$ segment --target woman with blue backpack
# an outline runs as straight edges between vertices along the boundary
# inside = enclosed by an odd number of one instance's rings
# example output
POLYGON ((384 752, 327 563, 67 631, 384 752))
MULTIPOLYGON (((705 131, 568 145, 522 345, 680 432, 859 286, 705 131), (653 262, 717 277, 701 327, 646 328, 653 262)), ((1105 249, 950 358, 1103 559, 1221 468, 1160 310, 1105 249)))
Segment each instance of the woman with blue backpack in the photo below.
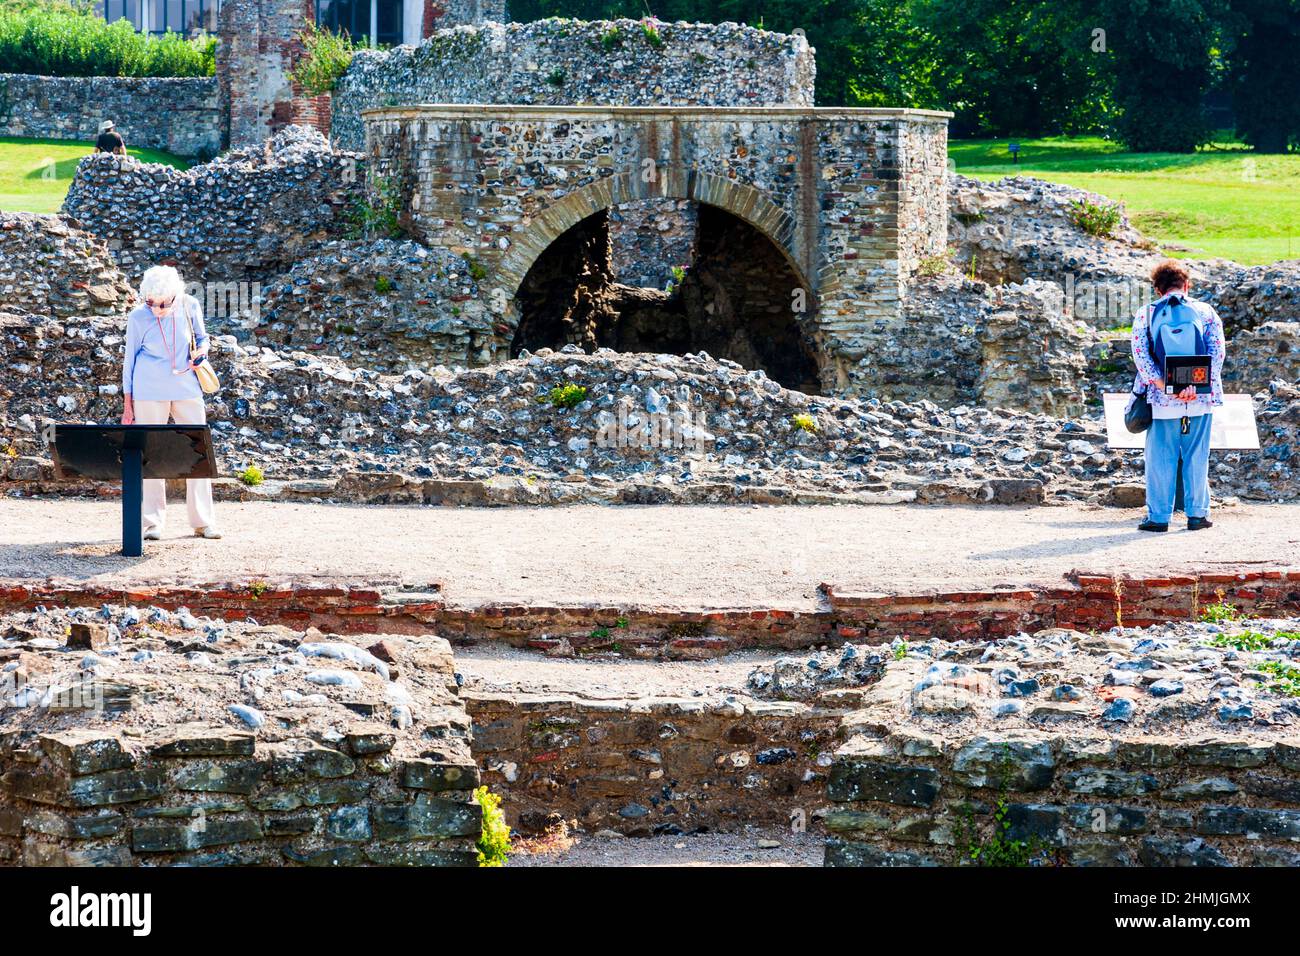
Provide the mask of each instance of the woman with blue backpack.
POLYGON ((1166 532, 1174 509, 1178 472, 1181 463, 1188 531, 1210 528, 1208 470, 1212 409, 1223 404, 1221 372, 1226 352, 1222 322, 1212 306, 1189 298, 1190 280, 1188 271, 1176 260, 1166 260, 1157 265, 1150 276, 1157 299, 1137 312, 1133 321, 1132 350, 1137 371, 1126 419, 1134 431, 1146 426, 1145 467, 1147 517, 1137 530, 1153 532, 1166 532), (1169 384, 1177 369, 1178 384, 1169 384))

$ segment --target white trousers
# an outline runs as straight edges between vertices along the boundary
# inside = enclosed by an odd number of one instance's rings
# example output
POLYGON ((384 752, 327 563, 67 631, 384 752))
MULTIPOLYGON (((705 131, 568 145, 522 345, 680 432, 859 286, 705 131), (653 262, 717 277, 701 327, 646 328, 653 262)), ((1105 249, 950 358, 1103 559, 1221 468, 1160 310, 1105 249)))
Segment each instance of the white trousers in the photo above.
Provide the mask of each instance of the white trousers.
MULTIPOLYGON (((205 407, 202 398, 170 401, 155 401, 135 400, 133 404, 136 424, 169 424, 169 417, 177 424, 203 424, 206 420, 205 407)), ((211 479, 186 479, 186 500, 189 523, 193 529, 215 526, 211 479)), ((143 531, 163 531, 166 515, 166 483, 164 479, 144 479, 143 484, 143 531)))

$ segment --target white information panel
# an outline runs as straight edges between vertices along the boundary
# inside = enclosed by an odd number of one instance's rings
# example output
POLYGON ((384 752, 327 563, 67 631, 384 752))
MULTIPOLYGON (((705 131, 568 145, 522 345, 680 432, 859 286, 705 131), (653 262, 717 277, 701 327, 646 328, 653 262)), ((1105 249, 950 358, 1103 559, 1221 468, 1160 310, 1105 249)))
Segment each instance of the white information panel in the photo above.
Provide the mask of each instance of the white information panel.
MULTIPOLYGON (((1224 398, 1224 405, 1214 411, 1211 432, 1211 450, 1256 450, 1260 447, 1251 396, 1243 394, 1226 394, 1224 398)), ((1130 433, 1124 425, 1124 412, 1129 399, 1128 393, 1105 393, 1103 397, 1108 446, 1112 449, 1143 449, 1145 445, 1145 433, 1130 433)))

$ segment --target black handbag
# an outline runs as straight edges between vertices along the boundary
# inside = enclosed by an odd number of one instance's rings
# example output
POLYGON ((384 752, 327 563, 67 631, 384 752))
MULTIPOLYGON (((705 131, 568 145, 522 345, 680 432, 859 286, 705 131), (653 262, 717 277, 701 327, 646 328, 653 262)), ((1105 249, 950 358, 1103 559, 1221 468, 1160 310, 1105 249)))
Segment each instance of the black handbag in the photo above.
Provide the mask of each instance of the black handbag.
MULTIPOLYGON (((1149 429, 1153 421, 1152 407, 1146 396, 1146 388, 1144 384, 1142 392, 1132 391, 1133 399, 1125 410, 1124 419, 1125 426, 1130 433, 1139 434, 1149 429)), ((1155 355, 1154 344, 1150 329, 1150 321, 1154 314, 1154 309, 1149 317, 1146 332, 1150 354, 1155 355)))
POLYGON ((1130 433, 1138 434, 1144 432, 1151 426, 1153 417, 1151 404, 1146 397, 1145 391, 1140 393, 1134 392, 1134 397, 1125 412, 1124 419, 1125 426, 1130 433))

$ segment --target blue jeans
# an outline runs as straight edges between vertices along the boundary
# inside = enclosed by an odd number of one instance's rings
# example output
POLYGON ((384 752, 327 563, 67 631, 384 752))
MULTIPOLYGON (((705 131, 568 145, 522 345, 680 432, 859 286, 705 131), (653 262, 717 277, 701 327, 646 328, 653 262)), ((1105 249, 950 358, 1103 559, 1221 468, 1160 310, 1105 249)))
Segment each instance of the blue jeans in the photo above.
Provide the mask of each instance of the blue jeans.
POLYGON ((1167 524, 1172 516, 1175 500, 1178 463, 1181 455, 1185 512, 1188 517, 1208 517, 1209 506, 1208 464, 1212 414, 1189 417, 1189 431, 1185 435, 1181 433, 1180 419, 1154 419, 1146 434, 1145 459, 1146 503, 1148 521, 1167 524))

